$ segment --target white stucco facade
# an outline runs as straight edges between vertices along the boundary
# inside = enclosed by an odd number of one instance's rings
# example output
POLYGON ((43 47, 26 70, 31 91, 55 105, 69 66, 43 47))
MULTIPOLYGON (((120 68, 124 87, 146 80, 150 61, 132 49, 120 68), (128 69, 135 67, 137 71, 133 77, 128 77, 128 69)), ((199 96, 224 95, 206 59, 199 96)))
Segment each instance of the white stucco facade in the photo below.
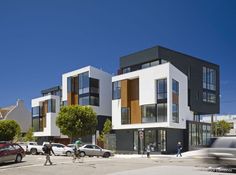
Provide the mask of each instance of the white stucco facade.
POLYGON ((58 96, 52 95, 49 95, 41 97, 33 99, 32 98, 31 104, 32 108, 35 107, 42 106, 42 103, 47 100, 54 99, 55 99, 56 103, 55 108, 55 113, 50 112, 46 113, 46 127, 43 128, 43 131, 38 132, 34 132, 34 136, 36 137, 53 136, 60 136, 60 130, 56 125, 56 118, 59 112, 60 108, 60 97, 58 96))
POLYGON ((188 106, 188 93, 187 80, 188 82, 187 76, 180 71, 170 63, 163 64, 131 72, 116 76, 112 77, 112 82, 119 81, 127 79, 134 79, 139 78, 139 106, 143 105, 152 104, 157 104, 156 80, 161 79, 167 79, 167 122, 146 123, 136 124, 129 124, 121 125, 121 99, 112 100, 112 119, 113 129, 127 129, 150 128, 159 128, 157 127, 173 128, 186 129, 186 120, 193 120, 193 114, 190 110, 188 106), (179 123, 173 123, 172 120, 172 79, 173 79, 179 82, 179 123))
POLYGON ((80 74, 87 72, 89 73, 89 77, 94 78, 99 80, 99 106, 91 106, 96 113, 97 115, 110 116, 111 116, 111 106, 112 96, 111 79, 112 75, 108 73, 91 66, 87 66, 77 70, 66 73, 62 75, 62 101, 67 101, 67 78, 70 77, 78 76, 80 74))

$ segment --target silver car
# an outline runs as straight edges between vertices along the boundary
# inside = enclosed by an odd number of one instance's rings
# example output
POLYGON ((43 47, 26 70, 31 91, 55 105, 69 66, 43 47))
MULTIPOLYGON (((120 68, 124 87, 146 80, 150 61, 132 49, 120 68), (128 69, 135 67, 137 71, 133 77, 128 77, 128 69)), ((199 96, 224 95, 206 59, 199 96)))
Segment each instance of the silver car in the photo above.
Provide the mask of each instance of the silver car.
POLYGON ((87 144, 83 145, 83 146, 79 148, 80 154, 81 157, 88 156, 101 156, 107 158, 114 155, 112 151, 106 149, 102 149, 102 148, 96 145, 88 144, 87 144))
POLYGON ((218 137, 207 151, 208 156, 208 160, 212 163, 218 164, 221 165, 236 165, 236 137, 220 137, 219 139, 218 137))

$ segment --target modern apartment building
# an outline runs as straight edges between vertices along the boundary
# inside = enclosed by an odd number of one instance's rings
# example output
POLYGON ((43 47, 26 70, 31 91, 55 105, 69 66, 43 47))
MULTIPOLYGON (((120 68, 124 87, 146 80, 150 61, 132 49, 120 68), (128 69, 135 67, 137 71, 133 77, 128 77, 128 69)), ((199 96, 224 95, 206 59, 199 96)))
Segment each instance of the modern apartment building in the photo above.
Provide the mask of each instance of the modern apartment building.
POLYGON ((117 148, 117 152, 127 152, 142 153, 147 145, 150 145, 152 152, 171 153, 176 152, 176 144, 180 141, 184 145, 184 150, 188 150, 207 145, 208 140, 211 136, 209 123, 200 122, 200 115, 215 114, 219 113, 219 66, 215 64, 184 54, 159 46, 148 49, 125 56, 120 58, 120 68, 117 76, 112 77, 112 120, 113 128, 116 132, 117 148))
POLYGON ((56 118, 60 109, 60 105, 61 101, 60 100, 60 96, 61 90, 59 86, 55 87, 41 91, 42 95, 42 97, 36 98, 31 100, 32 112, 32 126, 34 130, 34 136, 38 138, 38 142, 41 143, 44 141, 55 140, 63 138, 63 137, 60 132, 60 130, 56 125, 56 118))
MULTIPOLYGON (((111 119, 111 99, 112 101, 111 94, 111 75, 103 71, 91 66, 87 66, 77 70, 66 73, 62 75, 62 101, 63 105, 82 105, 82 106, 86 105, 91 106, 97 115, 98 122, 97 131, 102 131, 105 122, 107 118, 111 119)), ((92 142, 91 137, 88 137, 86 142, 92 142)))

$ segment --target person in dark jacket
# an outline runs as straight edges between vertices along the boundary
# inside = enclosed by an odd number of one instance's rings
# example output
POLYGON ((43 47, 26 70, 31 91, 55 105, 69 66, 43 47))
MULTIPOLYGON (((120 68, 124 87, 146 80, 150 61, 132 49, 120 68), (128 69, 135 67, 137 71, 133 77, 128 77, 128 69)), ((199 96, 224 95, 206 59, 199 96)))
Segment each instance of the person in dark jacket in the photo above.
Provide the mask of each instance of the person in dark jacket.
POLYGON ((49 162, 51 166, 52 164, 52 162, 50 158, 52 152, 55 156, 54 150, 53 152, 51 141, 50 141, 48 145, 47 143, 44 147, 44 152, 46 156, 46 160, 44 164, 45 167, 47 164, 47 162, 49 162))
POLYGON ((181 158, 182 157, 181 150, 182 152, 182 147, 181 142, 178 142, 177 147, 177 153, 176 157, 178 157, 179 154, 181 158))

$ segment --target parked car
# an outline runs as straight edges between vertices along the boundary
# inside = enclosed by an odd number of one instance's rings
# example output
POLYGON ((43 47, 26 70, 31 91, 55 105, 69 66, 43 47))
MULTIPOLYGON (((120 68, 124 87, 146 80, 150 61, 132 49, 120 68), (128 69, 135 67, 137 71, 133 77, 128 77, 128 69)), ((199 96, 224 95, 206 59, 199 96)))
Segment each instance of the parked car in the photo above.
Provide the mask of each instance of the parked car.
POLYGON ((52 143, 52 148, 56 156, 57 155, 64 155, 71 156, 73 153, 74 152, 73 147, 69 147, 64 145, 65 144, 56 143, 52 143))
POLYGON ((25 156, 25 152, 21 146, 17 144, 13 143, 0 143, 0 163, 8 162, 13 161, 15 161, 17 163, 21 162, 24 156, 25 156))
POLYGON ((33 155, 42 154, 43 154, 43 150, 42 149, 44 144, 45 144, 47 143, 43 143, 43 145, 38 145, 37 142, 27 142, 27 152, 28 152, 33 155))
POLYGON ((211 146, 211 147, 207 149, 208 158, 208 162, 217 164, 222 165, 236 165, 236 137, 220 137, 218 138, 217 138, 211 146))
POLYGON ((114 155, 112 151, 106 149, 102 149, 102 148, 96 145, 90 144, 87 144, 83 145, 83 146, 79 148, 80 154, 81 157, 88 156, 101 156, 107 158, 114 155))

